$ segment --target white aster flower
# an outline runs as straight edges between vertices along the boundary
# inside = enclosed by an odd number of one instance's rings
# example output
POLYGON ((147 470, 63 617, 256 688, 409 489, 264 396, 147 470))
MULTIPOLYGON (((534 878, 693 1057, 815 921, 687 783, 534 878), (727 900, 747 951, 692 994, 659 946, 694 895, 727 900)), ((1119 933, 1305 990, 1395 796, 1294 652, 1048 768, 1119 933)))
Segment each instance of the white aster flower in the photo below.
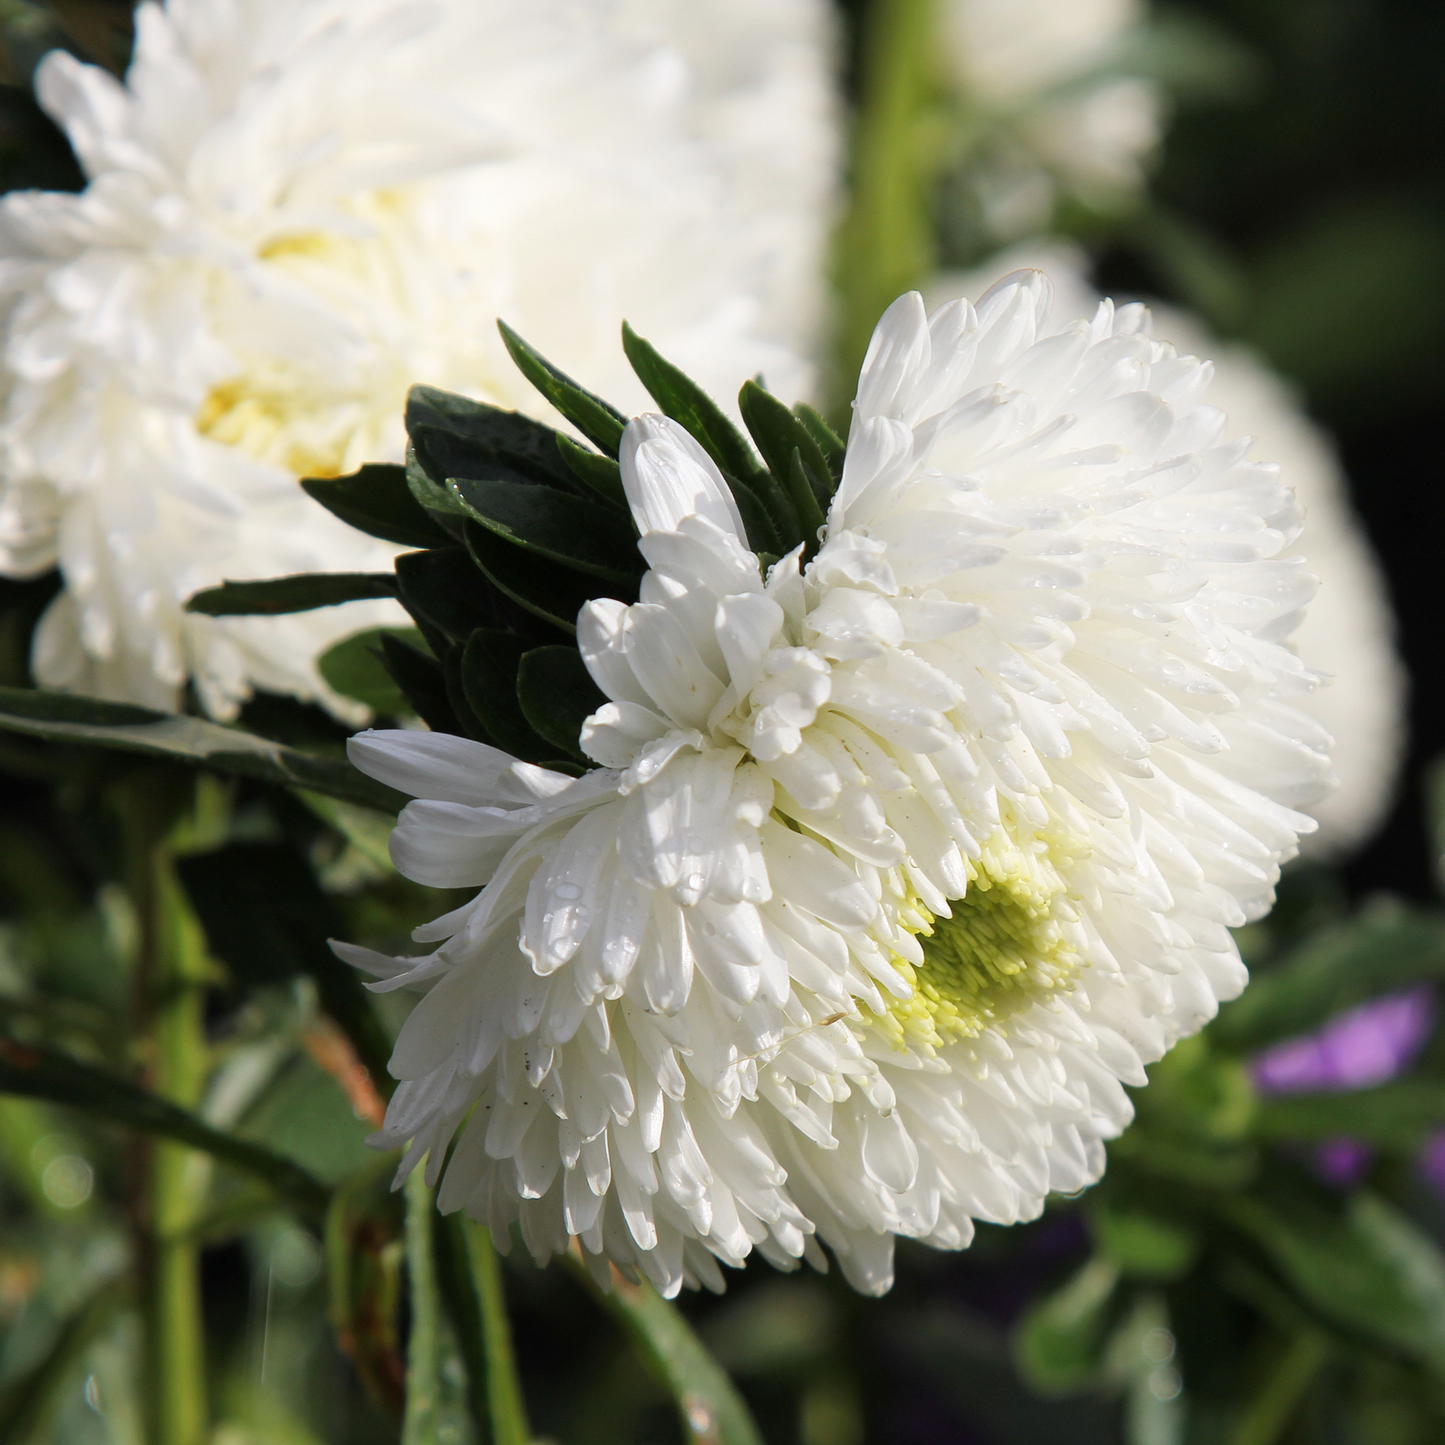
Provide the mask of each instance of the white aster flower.
POLYGON ((1122 40, 1145 19, 1143 0, 949 0, 940 7, 945 59, 974 124, 989 120, 993 127, 974 177, 988 228, 1000 241, 1037 229, 1047 222, 1059 187, 1100 205, 1137 192, 1160 139, 1163 102, 1157 85, 1145 80, 1106 72, 1122 40))
POLYGON ((139 7, 135 58, 125 83, 58 53, 38 70, 39 99, 70 137, 91 184, 82 194, 15 193, 0 201, 0 292, 5 310, 0 390, 0 573, 26 577, 59 563, 66 586, 37 632, 35 667, 40 683, 167 707, 189 677, 208 708, 224 717, 255 686, 330 700, 313 669, 318 649, 341 635, 401 614, 386 604, 355 604, 282 619, 185 616, 184 598, 223 579, 387 567, 394 551, 343 526, 296 488, 298 475, 331 475, 402 455, 405 388, 419 380, 506 406, 540 410, 484 317, 503 316, 540 349, 566 355, 592 386, 642 402, 616 340, 620 315, 711 384, 763 369, 777 384, 806 391, 835 158, 824 0, 736 8, 716 0, 681 8, 661 0, 420 3, 415 0, 175 0, 139 7))
POLYGON ((579 1239, 588 1259, 646 1273, 667 1294, 758 1251, 783 1267, 830 1247, 859 1289, 887 1289, 895 1235, 963 1248, 976 1221, 1033 1218, 1047 1195, 1093 1182, 1131 1109, 1122 1086, 1242 988, 1246 975, 1228 929, 1262 914, 1327 772, 1323 732, 1292 705, 1314 681, 1283 643, 1314 583, 1288 549, 1299 525, 1293 496, 1199 400, 1211 368, 1147 337, 1142 307, 1112 308, 1050 331, 1048 281, 1028 271, 926 317, 915 293, 883 317, 864 363, 843 476, 812 562, 791 554, 761 574, 726 486, 699 446, 674 422, 643 416, 627 428, 621 466, 648 571, 637 603, 589 602, 577 621, 581 655, 609 700, 583 727, 583 748, 602 766, 574 780, 452 735, 370 731, 352 740, 358 766, 412 796, 391 843, 399 870, 428 885, 485 887, 473 901, 416 932, 435 952, 401 960, 338 944, 340 954, 396 987, 429 989, 400 1033, 391 1070, 401 1080, 379 1141, 429 1155, 433 1178, 457 1135, 439 1203, 486 1221, 501 1241, 514 1221, 539 1260, 579 1239))
MULTIPOLYGON (((1395 647, 1395 625, 1383 575, 1350 500, 1348 482, 1330 437, 1309 419, 1289 385, 1242 344, 1221 341, 1197 318, 1179 309, 1150 302, 1152 334, 1184 352, 1211 357, 1215 372, 1204 399, 1227 414, 1234 432, 1254 438, 1253 454, 1276 463, 1304 510, 1304 527, 1294 546, 1320 585, 1290 644, 1328 683, 1297 703, 1336 740, 1330 756, 1339 786, 1307 810, 1317 819, 1319 830, 1301 841, 1306 857, 1339 857, 1355 849, 1375 833, 1389 810, 1404 749, 1407 678, 1395 647)), ((1091 310, 1101 299, 1087 280, 1087 259, 1077 247, 1059 243, 1019 246, 970 273, 943 275, 926 291, 931 305, 962 296, 976 299, 999 272, 1027 266, 1046 270, 1055 286, 1054 316, 1074 316, 1091 310)))

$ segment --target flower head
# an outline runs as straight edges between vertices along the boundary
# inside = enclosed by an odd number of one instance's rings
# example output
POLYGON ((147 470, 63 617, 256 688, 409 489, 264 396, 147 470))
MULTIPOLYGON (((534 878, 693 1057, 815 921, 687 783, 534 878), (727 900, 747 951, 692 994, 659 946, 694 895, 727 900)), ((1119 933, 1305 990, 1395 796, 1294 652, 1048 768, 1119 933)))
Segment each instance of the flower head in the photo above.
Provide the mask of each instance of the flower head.
POLYGON ((385 567, 395 551, 353 534, 298 491, 297 475, 336 476, 367 460, 401 459, 405 388, 419 380, 533 410, 492 330, 470 319, 501 315, 624 395, 632 380, 615 365, 615 318, 625 313, 714 381, 757 370, 804 388, 834 156, 824 5, 804 0, 740 10, 711 0, 678 14, 666 3, 417 5, 407 0, 244 0, 222 6, 175 0, 139 7, 135 58, 124 84, 59 52, 39 68, 38 97, 70 137, 90 183, 82 194, 13 193, 0 202, 0 289, 7 307, 0 382, 0 572, 21 577, 59 564, 66 586, 37 633, 35 668, 41 683, 168 707, 189 678, 210 710, 225 716, 253 686, 327 699, 313 660, 324 643, 395 613, 384 604, 355 604, 282 620, 184 615, 186 596, 226 578, 385 567))
POLYGON ((1246 976, 1228 929, 1262 913, 1327 771, 1321 733, 1291 705, 1314 681, 1283 643, 1314 583, 1287 550, 1299 524, 1292 493, 1198 399, 1210 367, 1147 337, 1143 308, 1112 308, 1049 332, 1049 282, 1028 271, 926 317, 918 295, 901 298, 881 321, 864 365, 841 479, 810 562, 801 548, 765 568, 748 546, 735 499, 705 451, 674 421, 642 416, 626 429, 621 473, 648 567, 636 604, 594 600, 577 619, 579 650, 607 701, 584 724, 581 746, 601 766, 574 779, 458 737, 364 732, 351 745, 359 767, 414 796, 392 840, 397 867, 426 884, 486 886, 474 901, 417 931, 436 951, 411 960, 337 947, 390 986, 428 989, 402 1031, 391 1068, 400 1080, 381 1138, 440 1169, 446 1143, 460 1130, 439 1201, 522 1235, 542 1259, 577 1236, 590 1259, 644 1272, 669 1293, 757 1250, 785 1266, 828 1245, 860 1289, 887 1288, 895 1235, 958 1249, 980 1219, 1011 1223, 1097 1178, 1144 1068, 1242 987, 1246 976))

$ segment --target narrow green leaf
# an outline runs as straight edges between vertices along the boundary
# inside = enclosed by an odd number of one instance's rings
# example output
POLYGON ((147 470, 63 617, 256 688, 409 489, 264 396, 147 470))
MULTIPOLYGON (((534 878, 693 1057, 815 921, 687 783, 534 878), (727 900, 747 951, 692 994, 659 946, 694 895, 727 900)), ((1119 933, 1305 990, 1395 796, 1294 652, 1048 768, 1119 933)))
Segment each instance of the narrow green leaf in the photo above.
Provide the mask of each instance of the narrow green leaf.
POLYGON ((193 594, 185 604, 185 611, 213 616, 254 615, 280 615, 308 611, 358 600, 391 598, 396 596, 397 584, 393 573, 312 573, 249 581, 229 581, 193 594))
POLYGON ((548 490, 504 482, 457 479, 451 483, 452 490, 481 524, 514 544, 556 562, 617 583, 635 583, 645 568, 631 521, 612 508, 548 490))
POLYGON ((394 464, 367 464, 354 474, 332 479, 304 478, 301 485, 310 496, 347 524, 367 534, 403 546, 420 548, 446 544, 446 534, 418 503, 407 485, 405 468, 394 464))
POLYGON ((588 450, 559 432, 557 439, 558 450, 573 473, 607 502, 625 509, 628 504, 623 486, 618 462, 588 450))
POLYGON ((625 322, 622 329, 624 350, 634 371, 663 412, 686 428, 723 472, 739 479, 747 480, 763 473, 763 468, 744 437, 706 392, 677 367, 666 360, 625 322))
POLYGON ((422 642, 421 633, 413 629, 370 628, 351 635, 331 645, 317 659, 317 668, 323 680, 340 695, 362 703, 377 714, 394 717, 412 711, 405 696, 387 670, 382 659, 382 636, 391 633, 416 645, 422 642))
POLYGON ((582 1262, 570 1253, 565 1262, 596 1300, 621 1324, 648 1367, 671 1395, 680 1417, 684 1440, 702 1445, 763 1445, 762 1438, 736 1388, 699 1339, 678 1308, 662 1298, 648 1281, 633 1285, 613 1270, 610 1291, 601 1291, 582 1262))
POLYGON ((563 646, 548 646, 527 651, 521 658, 517 674, 516 693, 523 713, 533 729, 550 744, 591 765, 580 747, 579 736, 583 721, 607 702, 607 698, 597 686, 576 648, 563 646))
POLYGON ((1260 1138, 1320 1141, 1347 1136, 1404 1153, 1411 1153, 1445 1125, 1445 1081, 1410 1077, 1363 1090, 1278 1096, 1260 1099, 1255 1113, 1254 1132, 1260 1138))
POLYGON ((1377 995, 1420 981, 1445 978, 1445 915, 1386 900, 1367 906, 1347 922, 1321 928, 1269 970, 1259 975, 1239 999, 1226 1005, 1209 1031, 1216 1044, 1240 1051, 1252 1051, 1278 1039, 1309 1031, 1331 1016, 1377 995))
POLYGON ((430 653, 410 643, 397 633, 387 632, 380 639, 384 663, 387 671, 400 688, 412 710, 434 731, 462 736, 466 735, 452 708, 441 663, 430 653))
POLYGON ((1067 1393, 1088 1386, 1102 1370, 1104 1349, 1115 1312, 1116 1291, 1120 1277, 1119 1265, 1102 1255, 1092 1259, 1059 1289, 1031 1307, 1017 1326, 1014 1341, 1015 1356, 1025 1378, 1042 1393, 1067 1393))
MULTIPOLYGON (((473 455, 498 459, 539 480, 566 486, 570 480, 557 448, 562 436, 552 428, 521 413, 506 410, 425 385, 413 385, 408 394, 405 416, 406 429, 413 438, 423 429, 448 433, 468 444, 473 455)), ((440 482, 447 478, 434 473, 434 479, 440 482)))
POLYGON ((92 1344, 104 1334, 123 1307, 129 1303, 134 1292, 128 1278, 108 1280, 62 1322, 55 1338, 42 1358, 0 1390, 0 1445, 33 1445, 59 1409, 61 1389, 79 1384, 74 1378, 92 1344))
POLYGON ((395 812, 405 799, 393 790, 371 780, 341 760, 311 755, 240 730, 198 719, 74 695, 34 689, 0 688, 0 728, 57 742, 102 747, 144 754, 288 787, 300 787, 385 812, 395 812))
POLYGON ((1445 1376, 1445 1258, 1432 1240, 1393 1206, 1371 1194, 1361 1193, 1345 1198, 1297 1184, 1227 1198, 1221 1205, 1228 1219, 1257 1242, 1304 1301, 1322 1317, 1387 1349, 1424 1363, 1438 1376, 1445 1376))
POLYGON ((493 629, 477 629, 469 639, 460 660, 460 678, 466 701, 501 748, 526 761, 540 762, 557 750, 533 729, 518 700, 518 669, 529 643, 512 633, 493 629))
POLYGON ((469 478, 504 481, 559 490, 570 495, 580 491, 577 479, 562 462, 559 450, 549 435, 550 464, 544 465, 532 457, 495 449, 455 433, 428 426, 419 426, 411 432, 410 437, 416 459, 431 479, 443 483, 452 478, 469 478))
POLYGON ((407 1349, 406 1394, 401 1445, 440 1445, 442 1423, 440 1365, 441 1345, 440 1298, 436 1278, 436 1263, 432 1245, 434 1204, 422 1170, 414 1170, 405 1183, 406 1213, 405 1240, 410 1300, 410 1327, 407 1349))
POLYGON ((573 635, 578 614, 587 601, 600 597, 609 597, 629 603, 637 600, 637 589, 634 583, 610 583, 519 548, 480 524, 470 521, 466 536, 472 559, 495 586, 529 613, 573 635))
POLYGON ((181 856, 175 863, 181 883, 205 934, 209 951, 239 980, 252 985, 284 981, 302 973, 314 979, 321 1006, 344 1031, 382 1099, 388 1099, 396 1085, 387 1069, 392 1043, 357 972, 336 958, 327 942, 345 931, 330 899, 321 890, 305 860, 284 844, 232 843, 216 851, 181 856))
POLYGON ((798 516, 804 532, 805 543, 804 560, 810 560, 820 544, 820 534, 824 524, 823 515, 811 477, 805 466, 800 451, 795 448, 791 455, 786 476, 789 500, 798 516))
POLYGON ((42 1045, 22 1043, 0 1035, 0 1092, 30 1097, 83 1110, 90 1116, 187 1145, 264 1181, 278 1197, 306 1215, 323 1216, 330 1196, 326 1188, 301 1166, 257 1144, 211 1127, 192 1113, 124 1079, 75 1060, 42 1045))
POLYGON ((832 475, 824 452, 806 425, 777 398, 753 381, 747 381, 739 393, 739 406, 748 428, 774 475, 784 486, 790 501, 796 510, 805 535, 812 541, 823 520, 818 494, 832 495, 832 475), (811 474, 814 483, 799 491, 791 481, 792 452, 799 452, 805 474, 811 474))
POLYGON ((498 321, 498 327, 507 348, 517 366, 544 397, 590 441, 609 457, 616 459, 627 420, 624 414, 585 390, 545 359, 505 323, 498 321))
POLYGON ((798 403, 793 408, 793 412, 817 443, 827 462, 834 488, 841 479, 846 452, 846 443, 833 429, 818 411, 806 403, 798 403))

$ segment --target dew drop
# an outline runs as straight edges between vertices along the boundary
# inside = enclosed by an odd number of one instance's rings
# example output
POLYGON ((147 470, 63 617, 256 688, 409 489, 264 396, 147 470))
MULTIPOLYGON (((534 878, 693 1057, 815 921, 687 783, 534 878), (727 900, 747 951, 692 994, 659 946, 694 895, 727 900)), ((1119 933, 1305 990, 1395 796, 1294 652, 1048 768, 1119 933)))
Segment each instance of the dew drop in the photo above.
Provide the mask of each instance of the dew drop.
POLYGON ((571 883, 562 883, 555 886, 554 893, 557 898, 566 901, 572 901, 581 897, 583 891, 578 885, 571 883))

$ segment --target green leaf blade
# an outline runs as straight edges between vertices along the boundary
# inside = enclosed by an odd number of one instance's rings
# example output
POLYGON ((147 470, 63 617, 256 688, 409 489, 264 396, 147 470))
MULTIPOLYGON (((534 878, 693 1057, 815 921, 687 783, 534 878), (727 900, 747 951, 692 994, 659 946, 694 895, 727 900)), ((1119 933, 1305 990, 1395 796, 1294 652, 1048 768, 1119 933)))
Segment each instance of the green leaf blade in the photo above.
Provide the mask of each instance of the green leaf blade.
POLYGON ((607 702, 607 698, 597 686, 576 648, 552 646, 530 650, 521 657, 517 672, 516 693, 521 710, 534 731, 549 743, 588 765, 594 766, 580 748, 579 736, 584 720, 607 702))
POLYGON ((511 328, 499 320, 498 328, 513 361, 539 392, 590 441, 607 456, 616 460, 627 418, 609 404, 585 390, 544 358, 511 328))
POLYGON ((185 604, 185 611, 211 616, 264 615, 272 616, 303 612, 360 600, 388 599, 396 597, 397 585, 394 573, 310 573, 247 581, 229 581, 193 594, 185 604))
POLYGON ((413 496, 408 486, 404 467, 392 464, 368 464, 348 476, 327 479, 307 478, 300 484, 309 495, 341 520, 367 534, 402 546, 420 548, 445 544, 446 535, 413 496))

